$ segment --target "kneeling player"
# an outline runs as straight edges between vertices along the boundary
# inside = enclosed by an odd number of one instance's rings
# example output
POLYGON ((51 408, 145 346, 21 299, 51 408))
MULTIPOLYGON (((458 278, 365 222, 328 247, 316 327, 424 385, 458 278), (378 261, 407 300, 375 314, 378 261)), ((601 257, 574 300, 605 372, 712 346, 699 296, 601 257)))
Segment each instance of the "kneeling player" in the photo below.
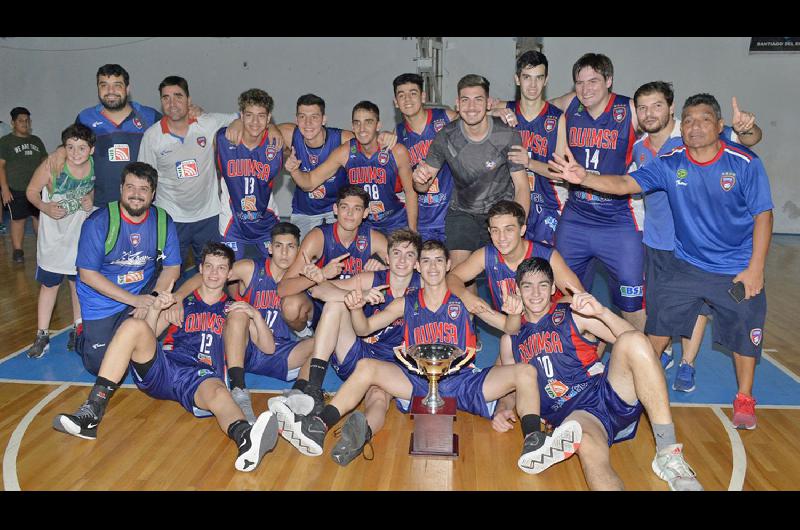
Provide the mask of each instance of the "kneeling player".
MULTIPOLYGON (((555 291, 552 268, 544 259, 532 258, 522 262, 517 270, 517 281, 525 308, 525 322, 517 336, 502 336, 500 354, 503 365, 533 365, 536 369, 542 417, 554 426, 577 422, 581 427, 583 438, 578 452, 588 485, 592 490, 623 489, 623 483, 610 465, 609 450, 611 444, 634 438, 642 410, 647 411, 655 436, 657 452, 651 467, 660 478, 668 482, 671 490, 703 490, 694 473, 682 456, 682 444, 677 444, 662 367, 647 338, 630 324, 600 304, 590 293, 574 293, 572 303, 550 304, 550 297, 555 291), (614 344, 608 367, 603 366, 596 354, 597 343, 592 336, 614 344)), ((511 429, 514 414, 510 407, 513 395, 501 401, 493 421, 493 427, 500 432, 511 429)))
MULTIPOLYGON (((362 310, 363 304, 361 290, 352 291, 346 298, 355 331, 362 336, 367 336, 400 318, 404 319, 405 346, 409 347, 419 343, 437 343, 452 344, 466 352, 462 365, 475 354, 475 336, 469 314, 462 301, 450 293, 444 281, 450 263, 447 250, 439 241, 427 241, 423 245, 418 266, 425 287, 393 301, 382 311, 367 319, 362 310)), ((580 442, 580 426, 574 422, 565 423, 548 438, 540 431, 539 398, 536 388, 536 373, 529 365, 495 366, 487 370, 469 367, 443 378, 438 386, 443 397, 455 397, 459 409, 488 418, 492 415, 496 400, 514 391, 518 393, 517 410, 522 420, 524 443, 518 465, 524 472, 537 473, 573 454, 580 442)), ((373 384, 401 401, 406 412, 413 397, 426 395, 428 388, 427 378, 410 373, 397 363, 364 358, 333 399, 318 416, 296 415, 285 403, 276 403, 273 410, 279 418, 283 437, 306 455, 317 456, 321 454, 326 432, 339 421, 341 414, 354 409, 373 384)), ((334 455, 359 454, 371 436, 371 427, 361 412, 353 412, 344 424, 341 438, 333 450, 334 455)), ((489 310, 476 315, 489 324, 508 333, 514 333, 520 328, 521 299, 503 288, 503 310, 508 316, 489 310)))
POLYGON ((194 293, 183 300, 185 318, 182 327, 171 325, 162 347, 155 338, 166 329, 168 324, 162 310, 176 302, 170 290, 161 292, 149 309, 145 320, 128 319, 118 329, 107 349, 95 384, 91 390, 87 401, 73 415, 59 414, 52 423, 56 430, 87 439, 96 439, 98 426, 104 415, 109 401, 130 366, 136 386, 151 397, 179 402, 184 408, 198 417, 215 416, 221 429, 237 444, 239 451, 235 464, 236 470, 249 471, 255 469, 264 454, 272 449, 277 441, 278 424, 270 411, 260 415, 252 426, 246 420, 221 379, 224 360, 222 334, 229 299, 223 292, 234 257, 232 251, 222 244, 208 243, 203 251, 199 268, 203 283, 194 293))

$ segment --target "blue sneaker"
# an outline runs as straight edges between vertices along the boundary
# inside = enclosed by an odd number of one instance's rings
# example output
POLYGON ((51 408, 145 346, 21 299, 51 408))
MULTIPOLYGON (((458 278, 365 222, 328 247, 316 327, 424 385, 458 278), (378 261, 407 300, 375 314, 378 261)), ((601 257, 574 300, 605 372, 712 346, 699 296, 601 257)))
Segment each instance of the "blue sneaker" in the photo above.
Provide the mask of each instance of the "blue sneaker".
POLYGON ((676 391, 683 392, 692 392, 695 388, 695 371, 694 367, 687 363, 680 363, 672 388, 676 391))
POLYGON ((662 353, 660 359, 663 369, 666 370, 670 369, 674 364, 674 360, 672 351, 671 347, 662 353))

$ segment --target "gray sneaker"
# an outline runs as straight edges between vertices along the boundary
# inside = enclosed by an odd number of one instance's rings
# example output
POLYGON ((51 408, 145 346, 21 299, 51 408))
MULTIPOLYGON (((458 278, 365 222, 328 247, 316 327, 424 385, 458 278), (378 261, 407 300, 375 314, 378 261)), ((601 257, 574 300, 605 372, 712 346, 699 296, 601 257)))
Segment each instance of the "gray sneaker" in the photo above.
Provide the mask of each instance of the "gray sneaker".
POLYGON ((656 475, 663 480, 667 481, 672 491, 703 491, 703 487, 696 478, 696 474, 684 459, 682 453, 682 444, 675 444, 666 447, 657 453, 652 463, 652 468, 656 475))
POLYGON ((42 330, 38 330, 37 335, 35 341, 32 346, 27 352, 27 356, 30 358, 40 358, 49 350, 49 346, 50 338, 48 333, 42 330))
POLYGON ((253 410, 251 396, 249 390, 236 387, 231 390, 231 395, 238 406, 239 406, 247 421, 252 425, 256 422, 256 417, 253 410))
MULTIPOLYGON (((363 452, 366 445, 369 444, 372 437, 372 433, 364 414, 359 411, 355 411, 348 418, 342 427, 340 432, 341 436, 333 448, 331 454, 333 461, 342 466, 345 466, 363 452)), ((366 454, 364 459, 371 460, 373 458, 366 458, 366 454)))
POLYGON ((528 434, 524 440, 522 452, 518 462, 518 467, 523 471, 530 474, 538 474, 555 464, 569 458, 578 450, 582 436, 582 429, 578 422, 570 420, 558 426, 550 436, 538 431, 528 434))

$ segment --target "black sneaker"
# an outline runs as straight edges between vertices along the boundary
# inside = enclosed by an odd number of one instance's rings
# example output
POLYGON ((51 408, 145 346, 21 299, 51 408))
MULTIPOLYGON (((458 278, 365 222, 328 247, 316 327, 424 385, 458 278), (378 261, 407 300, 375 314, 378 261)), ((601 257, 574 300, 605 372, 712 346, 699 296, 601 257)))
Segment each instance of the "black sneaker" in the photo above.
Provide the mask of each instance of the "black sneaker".
POLYGON ((277 443, 278 431, 278 424, 277 419, 270 411, 266 411, 260 415, 247 433, 246 433, 239 446, 238 456, 235 463, 235 469, 245 472, 253 471, 258 465, 265 454, 273 449, 277 443))
POLYGON ((572 456, 579 448, 583 430, 578 422, 571 420, 560 425, 549 435, 538 431, 530 433, 525 438, 521 455, 518 461, 518 466, 523 471, 530 474, 538 474, 551 466, 572 456))
POLYGON ((309 415, 315 416, 321 413, 325 406, 324 392, 321 388, 315 385, 310 384, 306 386, 303 392, 310 396, 314 399, 314 407, 309 415))
POLYGON ((327 431, 327 427, 319 417, 295 414, 285 402, 276 401, 271 405, 271 409, 279 419, 280 435, 302 453, 309 456, 318 456, 322 454, 325 435, 327 431))
MULTIPOLYGON (((334 446, 331 453, 332 459, 341 466, 345 466, 363 452, 366 445, 369 444, 372 437, 372 433, 365 416, 362 412, 356 411, 351 414, 341 428, 341 437, 334 446)), ((366 454, 364 459, 371 460, 373 458, 366 458, 366 454)))
POLYGON ((20 264, 24 263, 24 253, 22 249, 14 249, 12 255, 12 262, 20 264))
POLYGON ((81 438, 93 440, 97 438, 97 427, 100 421, 98 414, 93 405, 87 401, 78 410, 74 415, 62 414, 57 415, 53 422, 53 427, 58 431, 73 435, 81 438))
POLYGON ((32 346, 27 352, 27 356, 30 358, 40 358, 49 350, 49 346, 50 338, 48 333, 42 330, 38 330, 37 335, 35 341, 32 346))

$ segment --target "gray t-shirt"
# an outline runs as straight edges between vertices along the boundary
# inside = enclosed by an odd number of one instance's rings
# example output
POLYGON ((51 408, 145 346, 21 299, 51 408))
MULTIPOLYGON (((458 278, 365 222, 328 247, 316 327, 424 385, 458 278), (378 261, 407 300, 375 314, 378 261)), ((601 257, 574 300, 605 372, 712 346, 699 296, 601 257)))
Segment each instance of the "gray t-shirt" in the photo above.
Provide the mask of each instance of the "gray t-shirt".
POLYGON ((441 168, 446 161, 451 169, 454 181, 453 192, 449 208, 473 214, 485 215, 493 204, 502 199, 513 200, 516 194, 510 172, 525 170, 524 166, 509 162, 507 156, 512 145, 523 145, 520 132, 504 124, 499 118, 490 117, 488 135, 481 142, 474 142, 465 135, 462 120, 456 120, 448 124, 436 135, 427 154, 426 163, 435 168, 441 168))

